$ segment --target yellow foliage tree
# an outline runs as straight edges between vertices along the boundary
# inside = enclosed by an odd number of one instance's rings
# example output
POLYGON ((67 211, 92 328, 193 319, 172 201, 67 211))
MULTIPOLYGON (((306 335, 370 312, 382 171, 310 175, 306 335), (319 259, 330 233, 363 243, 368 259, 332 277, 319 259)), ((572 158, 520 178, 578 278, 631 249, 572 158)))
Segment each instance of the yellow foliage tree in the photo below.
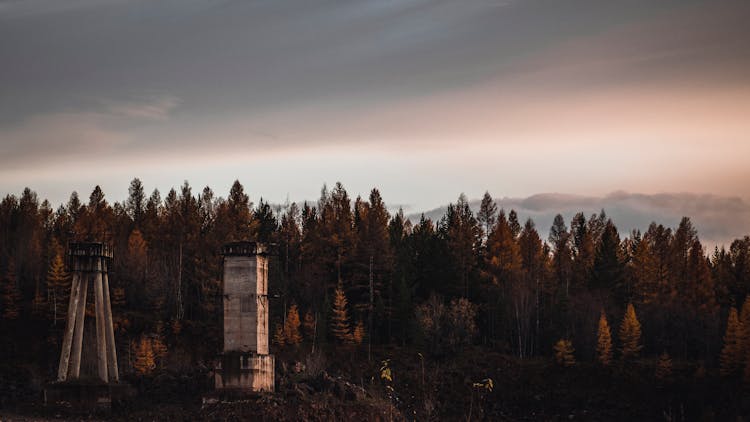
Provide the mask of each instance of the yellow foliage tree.
POLYGON ((669 354, 665 350, 659 357, 657 364, 655 376, 658 380, 667 380, 671 378, 672 372, 672 360, 669 354))
POLYGON ((732 307, 727 319, 727 325, 724 337, 724 343, 720 357, 720 370, 722 375, 730 375, 735 373, 740 369, 742 361, 742 347, 741 340, 742 326, 739 320, 736 308, 732 307))
POLYGON ((575 365, 574 349, 571 340, 561 339, 554 345, 555 357, 556 361, 558 365, 565 367, 570 367, 575 365))
POLYGON ((621 357, 625 360, 637 357, 642 349, 641 340, 641 327, 636 315, 635 310, 631 302, 628 305, 619 330, 619 337, 621 345, 621 357))
POLYGON ((136 349, 136 356, 134 364, 134 369, 141 375, 146 375, 151 373, 155 367, 155 357, 151 340, 142 335, 136 349))
POLYGON ((293 345, 297 345, 301 343, 302 338, 300 332, 300 326, 301 324, 297 304, 292 304, 289 309, 287 313, 287 317, 284 326, 284 335, 286 344, 293 345))
POLYGON ((333 314, 331 318, 331 331, 335 339, 342 343, 352 343, 352 337, 347 309, 348 303, 342 287, 339 285, 335 291, 333 307, 333 314))
POLYGON ((70 286, 70 280, 68 274, 66 273, 63 259, 60 253, 57 253, 51 263, 47 275, 46 284, 49 300, 50 308, 53 324, 66 318, 67 310, 67 302, 70 286))
POLYGON ((596 350, 597 361, 604 366, 608 366, 611 362, 613 352, 612 348, 611 331, 605 314, 602 310, 600 317, 598 327, 597 345, 596 350))
POLYGON ((363 323, 360 319, 355 326, 355 327, 352 334, 353 342, 358 345, 362 344, 363 341, 365 336, 365 331, 363 323))

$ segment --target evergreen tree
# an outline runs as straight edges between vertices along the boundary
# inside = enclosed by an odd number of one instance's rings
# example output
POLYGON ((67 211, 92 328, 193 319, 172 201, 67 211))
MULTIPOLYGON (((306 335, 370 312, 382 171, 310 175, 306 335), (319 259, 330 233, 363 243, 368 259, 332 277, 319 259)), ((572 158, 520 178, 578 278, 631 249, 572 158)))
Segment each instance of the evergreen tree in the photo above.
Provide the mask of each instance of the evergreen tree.
POLYGON ((668 353, 665 350, 659 357, 657 364, 655 376, 657 380, 665 381, 670 379, 672 374, 672 360, 668 353))
POLYGON ((638 356, 642 347, 641 342, 641 326, 638 320, 632 303, 628 303, 626 311, 619 329, 619 338, 621 345, 620 347, 622 360, 626 360, 634 358, 638 356))
POLYGON ((565 367, 570 367, 575 365, 576 361, 575 362, 574 349, 571 340, 561 339, 554 345, 555 358, 558 365, 565 367))
POLYGON ((355 327, 352 334, 352 339, 355 344, 360 345, 361 345, 364 339, 365 335, 365 330, 363 322, 360 319, 355 326, 355 327))
POLYGON ((550 229, 548 240, 552 247, 553 257, 552 261, 554 274, 558 285, 563 287, 566 297, 569 295, 572 269, 572 254, 570 246, 570 234, 568 231, 563 218, 561 214, 557 214, 554 219, 552 227, 550 229))
POLYGON ((612 222, 608 221, 604 226, 600 235, 601 240, 597 249, 592 270, 592 280, 591 287, 601 289, 606 289, 611 292, 614 292, 621 288, 624 280, 624 264, 620 256, 620 239, 616 228, 612 222))
MULTIPOLYGON (((739 321, 741 329, 740 334, 740 340, 741 354, 743 358, 750 356, 750 296, 748 296, 743 303, 739 315, 739 321)), ((750 361, 746 361, 745 365, 750 367, 750 361)))
POLYGON ((725 334, 723 340, 723 346, 720 357, 720 370, 723 375, 731 375, 736 373, 741 367, 743 358, 742 351, 742 334, 743 328, 739 320, 736 308, 732 307, 729 312, 725 334))
POLYGON ((253 214, 253 219, 257 224, 257 240, 261 242, 272 242, 275 238, 275 234, 278 227, 278 222, 270 205, 261 198, 258 205, 253 214))
POLYGON ((146 336, 142 336, 136 346, 136 357, 133 366, 136 371, 141 375, 148 375, 155 369, 156 365, 154 353, 151 340, 146 336))
POLYGON ((476 249, 480 242, 480 227, 470 208, 465 195, 461 193, 456 204, 450 204, 440 224, 440 234, 446 242, 451 255, 457 277, 460 282, 459 287, 463 290, 459 294, 465 297, 469 295, 470 274, 476 265, 476 249))
POLYGON ((477 215, 477 219, 482 229, 483 237, 485 240, 489 236, 496 221, 497 215, 497 205, 489 193, 490 192, 485 192, 481 202, 480 209, 477 215))
POLYGON ((67 313, 67 308, 70 285, 70 280, 68 275, 65 270, 65 266, 61 255, 58 252, 50 265, 47 276, 47 290, 49 297, 49 303, 52 314, 52 318, 53 324, 65 320, 67 313))
POLYGON ((301 343, 302 339, 300 332, 300 326, 301 324, 298 309, 296 304, 292 304, 288 310, 286 320, 284 326, 284 336, 286 344, 293 345, 297 345, 301 343))
POLYGON ((15 263, 11 260, 8 265, 3 283, 2 298, 2 317, 6 320, 15 320, 19 318, 19 307, 21 299, 17 284, 17 277, 15 269, 15 263))
POLYGON ((585 217, 582 213, 577 213, 571 221, 571 232, 573 245, 572 284, 575 289, 583 288, 588 285, 592 269, 594 265, 595 251, 594 241, 588 227, 585 217))
POLYGON ((515 210, 511 209, 511 210, 508 216, 508 221, 511 232, 513 237, 516 238, 520 235, 522 228, 518 219, 518 216, 515 210))
POLYGON ((132 220, 136 227, 140 227, 143 219, 146 206, 146 197, 142 183, 139 178, 134 178, 131 182, 129 188, 129 195, 125 204, 125 208, 129 216, 132 220))
POLYGON ((348 304, 347 299, 341 286, 338 286, 334 293, 334 299, 330 327, 331 325, 331 332, 335 339, 341 343, 350 343, 352 340, 352 336, 348 314, 347 308, 348 304))
POLYGON ((604 366, 608 366, 611 362, 613 353, 612 347, 611 332, 605 313, 602 311, 599 319, 596 352, 597 361, 604 366))

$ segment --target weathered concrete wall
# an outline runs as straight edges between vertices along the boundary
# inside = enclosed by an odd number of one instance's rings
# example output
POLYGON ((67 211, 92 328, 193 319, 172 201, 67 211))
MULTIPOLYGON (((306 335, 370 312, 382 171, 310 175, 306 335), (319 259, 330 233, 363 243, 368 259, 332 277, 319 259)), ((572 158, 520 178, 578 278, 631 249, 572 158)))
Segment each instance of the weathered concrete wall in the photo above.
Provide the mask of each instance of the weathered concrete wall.
POLYGON ((252 351, 262 354, 268 354, 268 310, 267 281, 268 261, 266 256, 226 256, 224 263, 224 295, 223 299, 224 317, 224 351, 252 351))
POLYGON ((270 392, 274 391, 274 356, 270 355, 260 355, 249 353, 243 353, 236 352, 223 355, 220 361, 220 365, 217 369, 215 377, 215 388, 225 390, 244 390, 258 392, 270 392))

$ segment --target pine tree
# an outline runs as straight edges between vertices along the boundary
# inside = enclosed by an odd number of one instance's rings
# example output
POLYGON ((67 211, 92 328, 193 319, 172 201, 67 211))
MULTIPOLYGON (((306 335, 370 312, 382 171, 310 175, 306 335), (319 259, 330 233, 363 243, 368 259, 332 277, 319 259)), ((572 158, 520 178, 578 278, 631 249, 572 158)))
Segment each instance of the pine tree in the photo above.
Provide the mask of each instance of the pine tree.
POLYGON ((2 300, 3 309, 2 316, 4 320, 16 320, 19 316, 19 303, 21 299, 17 286, 17 279, 14 262, 10 261, 5 277, 3 281, 2 300))
POLYGON ((722 375, 731 375, 737 372, 741 366, 742 358, 742 351, 741 336, 743 328, 739 320, 736 308, 732 307, 727 319, 727 325, 724 337, 724 345, 721 352, 720 359, 720 370, 722 375))
POLYGON ((740 346, 741 350, 740 352, 746 366, 750 366, 750 360, 746 360, 745 358, 750 356, 750 296, 747 296, 743 304, 739 316, 739 320, 741 329, 740 334, 740 346))
POLYGON ((608 366, 611 362, 613 353, 612 348, 611 331, 605 314, 602 310, 600 317, 598 327, 597 345, 596 350, 597 361, 604 366, 608 366))
POLYGON ((134 369, 141 375, 146 375, 151 373, 155 367, 155 358, 151 340, 147 336, 142 336, 137 346, 136 357, 134 364, 134 369))
POLYGON ((347 299, 341 286, 339 285, 335 291, 333 307, 333 313, 331 319, 331 331, 335 339, 342 343, 347 343, 351 342, 352 338, 347 308, 347 299))
POLYGON ((285 343, 291 345, 296 345, 301 343, 302 338, 300 332, 300 321, 298 309, 296 304, 292 304, 289 309, 287 313, 287 317, 284 326, 284 333, 285 343))
POLYGON ((554 345, 555 357, 556 361, 558 365, 565 367, 570 367, 575 365, 574 349, 571 340, 561 339, 554 345))
POLYGON ((70 285, 70 280, 68 274, 66 273, 63 258, 58 252, 50 265, 47 276, 47 291, 49 296, 50 308, 52 315, 53 324, 66 318, 69 293, 70 285))
POLYGON ((487 190, 482 199, 479 212, 477 214, 477 221, 480 223, 483 233, 485 241, 495 224, 497 213, 497 205, 487 190))
POLYGON ((657 364, 655 376, 658 380, 664 381, 670 379, 672 374, 672 360, 669 354, 665 350, 659 357, 657 364))
POLYGON ((626 312, 622 321, 619 332, 619 337, 621 345, 621 355, 624 361, 625 360, 637 357, 642 347, 640 343, 641 339, 641 327, 637 317, 632 303, 628 303, 626 312))
POLYGON ((358 345, 362 344, 363 341, 365 336, 365 331, 363 322, 360 319, 355 326, 352 336, 353 340, 354 343, 358 345))

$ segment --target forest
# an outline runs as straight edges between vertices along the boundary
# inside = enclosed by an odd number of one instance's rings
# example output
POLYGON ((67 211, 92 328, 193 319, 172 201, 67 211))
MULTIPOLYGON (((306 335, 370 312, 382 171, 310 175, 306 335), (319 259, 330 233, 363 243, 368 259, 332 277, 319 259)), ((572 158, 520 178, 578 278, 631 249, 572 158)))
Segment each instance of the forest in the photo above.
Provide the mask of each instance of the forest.
POLYGON ((221 246, 230 241, 253 240, 274 245, 269 270, 271 353, 277 354, 277 394, 273 419, 290 419, 289 408, 312 419, 350 418, 354 412, 385 416, 372 420, 527 419, 642 417, 655 420, 724 419, 748 413, 746 389, 750 381, 750 236, 739 237, 728 246, 706 250, 688 216, 674 228, 652 223, 645 232, 620 230, 606 214, 578 215, 568 222, 558 215, 544 240, 532 220, 520 221, 515 211, 499 209, 488 192, 475 214, 463 193, 439 221, 406 219, 402 210, 391 214, 377 188, 366 198, 351 198, 341 183, 322 189, 319 201, 273 205, 261 199, 254 203, 240 181, 235 181, 225 199, 206 187, 196 194, 187 182, 163 196, 157 189, 149 195, 138 178, 132 180, 126 201, 110 203, 97 185, 86 200, 73 191, 68 202, 56 208, 27 187, 20 195, 6 195, 0 204, 0 328, 3 340, 0 355, 0 409, 17 409, 21 403, 37 403, 41 386, 55 378, 70 289, 66 247, 73 241, 105 241, 115 250, 109 277, 120 371, 158 406, 171 402, 196 402, 210 383, 205 381, 222 343, 221 246), (331 397, 325 411, 313 407, 321 397, 331 397), (336 390, 357 391, 355 399, 336 390), (344 383, 348 387, 326 387, 327 383, 344 383))

